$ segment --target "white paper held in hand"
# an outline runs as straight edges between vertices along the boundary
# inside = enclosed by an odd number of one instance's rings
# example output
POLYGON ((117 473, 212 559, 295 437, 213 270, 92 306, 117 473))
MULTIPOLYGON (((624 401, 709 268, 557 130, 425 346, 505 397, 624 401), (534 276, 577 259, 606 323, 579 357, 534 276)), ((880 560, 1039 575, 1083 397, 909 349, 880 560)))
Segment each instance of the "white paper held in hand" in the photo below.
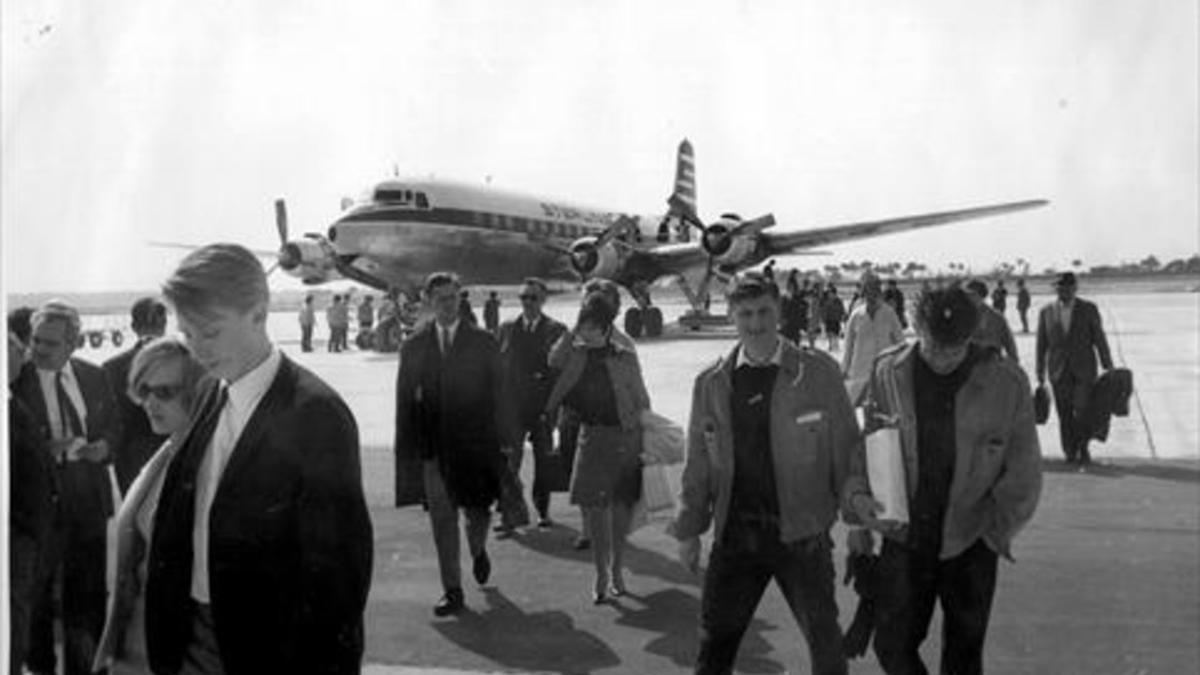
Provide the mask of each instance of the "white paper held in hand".
POLYGON ((869 485, 875 500, 883 505, 883 510, 876 518, 904 523, 909 522, 905 473, 899 433, 897 427, 883 427, 866 436, 865 449, 869 485))

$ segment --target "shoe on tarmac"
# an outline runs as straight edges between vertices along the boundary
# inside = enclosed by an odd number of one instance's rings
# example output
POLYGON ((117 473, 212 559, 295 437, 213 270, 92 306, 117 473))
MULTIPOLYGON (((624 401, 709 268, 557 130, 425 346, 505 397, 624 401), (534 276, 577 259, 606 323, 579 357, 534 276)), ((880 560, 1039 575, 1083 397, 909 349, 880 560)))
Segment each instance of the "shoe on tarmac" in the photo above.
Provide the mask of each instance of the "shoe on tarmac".
POLYGON ((574 540, 572 545, 574 550, 581 551, 590 549, 591 544, 589 538, 581 536, 574 540))
POLYGON ((538 520, 537 527, 540 529, 544 530, 552 528, 554 524, 550 518, 546 517, 543 517, 538 520))
POLYGON ((435 616, 443 617, 456 614, 464 609, 465 605, 463 591, 457 587, 453 589, 448 589, 440 600, 434 606, 434 612, 435 616))

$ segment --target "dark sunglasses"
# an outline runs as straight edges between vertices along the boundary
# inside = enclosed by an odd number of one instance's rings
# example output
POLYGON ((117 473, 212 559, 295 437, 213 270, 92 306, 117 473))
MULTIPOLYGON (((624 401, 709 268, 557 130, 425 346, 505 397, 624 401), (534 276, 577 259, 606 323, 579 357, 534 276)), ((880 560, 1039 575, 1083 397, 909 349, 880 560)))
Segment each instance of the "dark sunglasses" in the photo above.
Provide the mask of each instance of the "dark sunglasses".
POLYGON ((177 398, 184 391, 184 386, 180 384, 173 384, 155 385, 141 384, 136 388, 134 393, 140 401, 144 401, 152 396, 160 402, 168 402, 177 398))
POLYGON ((540 296, 532 294, 523 294, 518 296, 521 301, 536 301, 540 299, 540 296))

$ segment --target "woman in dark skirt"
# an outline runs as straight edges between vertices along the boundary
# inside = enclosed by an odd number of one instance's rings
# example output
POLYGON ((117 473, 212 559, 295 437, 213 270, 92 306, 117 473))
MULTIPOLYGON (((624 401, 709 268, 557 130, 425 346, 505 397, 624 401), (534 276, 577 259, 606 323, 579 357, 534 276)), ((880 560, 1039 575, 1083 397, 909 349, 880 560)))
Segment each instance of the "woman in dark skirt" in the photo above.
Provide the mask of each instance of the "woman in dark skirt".
POLYGON ((547 412, 554 411, 563 402, 580 415, 581 427, 570 487, 571 502, 580 506, 584 512, 585 530, 591 537, 596 576, 593 589, 593 601, 598 604, 605 602, 609 595, 622 595, 625 591, 622 562, 632 507, 641 495, 641 412, 649 408, 649 400, 632 340, 612 328, 616 310, 609 299, 597 292, 585 297, 575 328, 563 338, 562 347, 568 354, 558 355, 564 365, 547 403, 547 412))

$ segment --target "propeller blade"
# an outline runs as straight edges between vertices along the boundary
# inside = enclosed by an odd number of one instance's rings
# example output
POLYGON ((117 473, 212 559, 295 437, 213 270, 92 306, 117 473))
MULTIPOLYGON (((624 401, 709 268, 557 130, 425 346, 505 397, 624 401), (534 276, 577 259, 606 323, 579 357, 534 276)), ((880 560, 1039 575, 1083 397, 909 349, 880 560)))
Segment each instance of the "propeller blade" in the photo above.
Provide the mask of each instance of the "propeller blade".
POLYGON ((275 208, 276 224, 277 229, 280 239, 281 245, 286 244, 288 240, 288 221, 285 200, 281 198, 276 200, 274 204, 275 208))
POLYGON ((270 276, 279 266, 279 262, 277 261, 271 265, 266 271, 266 276, 270 276))
POLYGON ((628 228, 636 226, 636 222, 630 217, 622 213, 611 225, 598 236, 595 245, 598 248, 603 247, 628 228))

